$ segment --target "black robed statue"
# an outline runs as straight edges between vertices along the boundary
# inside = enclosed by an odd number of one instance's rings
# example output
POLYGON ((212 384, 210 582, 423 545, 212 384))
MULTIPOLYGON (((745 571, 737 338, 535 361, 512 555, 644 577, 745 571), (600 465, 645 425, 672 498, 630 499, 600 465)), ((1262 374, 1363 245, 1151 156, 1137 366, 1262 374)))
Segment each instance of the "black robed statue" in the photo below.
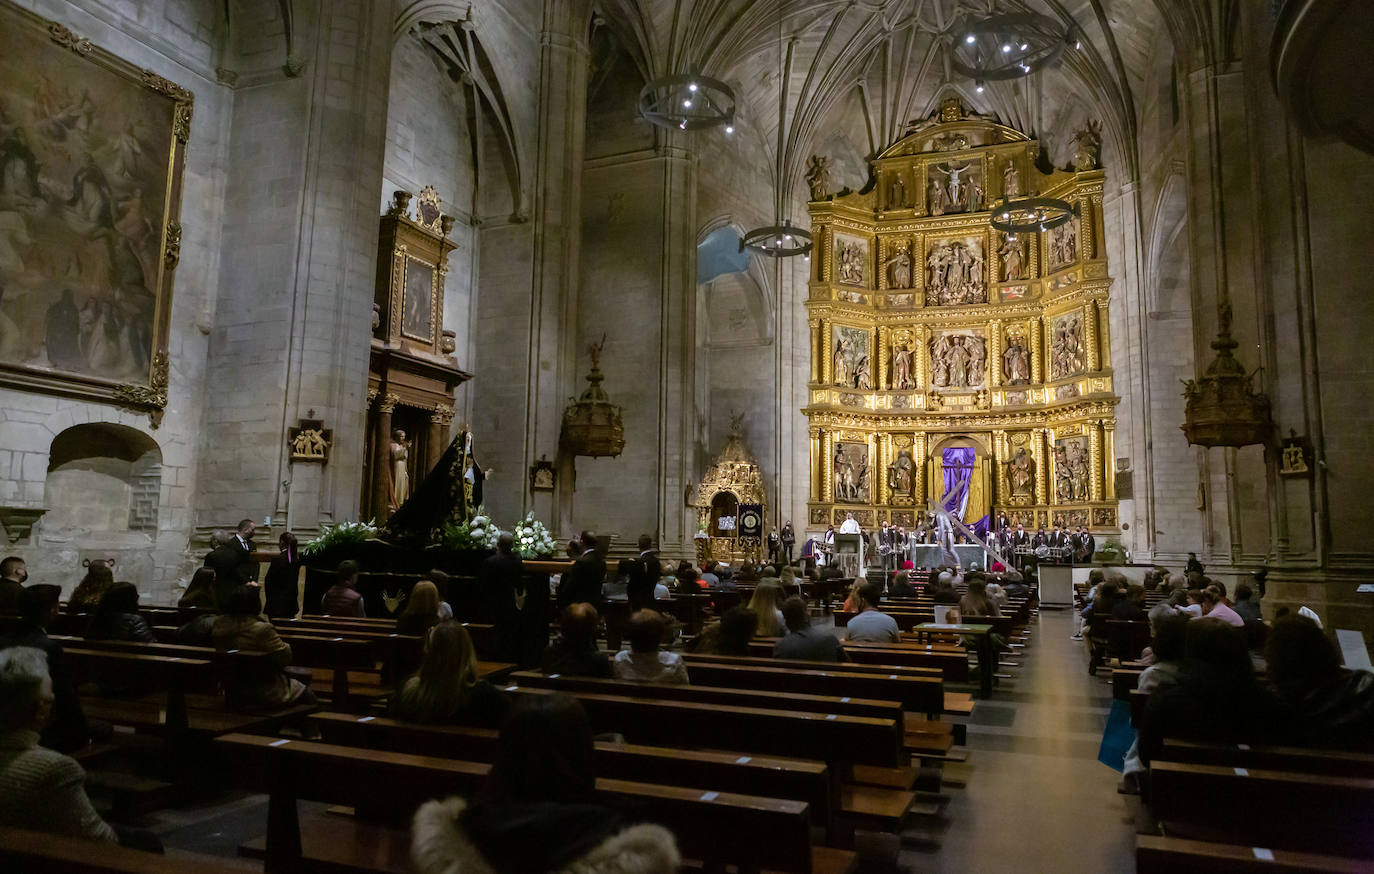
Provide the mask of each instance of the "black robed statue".
POLYGON ((440 543, 446 526, 468 522, 483 503, 483 486, 486 474, 474 458, 472 449, 473 439, 471 431, 462 431, 455 437, 436 465, 414 490, 410 496, 391 516, 385 526, 383 538, 393 543, 422 546, 440 543))

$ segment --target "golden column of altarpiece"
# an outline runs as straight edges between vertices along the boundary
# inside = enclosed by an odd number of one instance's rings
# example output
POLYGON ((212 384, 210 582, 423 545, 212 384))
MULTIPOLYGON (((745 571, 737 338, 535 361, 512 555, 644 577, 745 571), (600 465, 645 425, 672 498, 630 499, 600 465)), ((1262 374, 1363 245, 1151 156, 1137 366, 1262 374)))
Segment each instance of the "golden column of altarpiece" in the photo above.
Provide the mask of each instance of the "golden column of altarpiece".
POLYGON ((1114 394, 1108 335, 1109 278, 1102 236, 1102 170, 1042 174, 1034 165, 1039 146, 1022 133, 966 110, 951 99, 873 161, 875 183, 865 192, 832 197, 814 187, 810 208, 815 243, 807 304, 811 341, 808 415, 811 465, 809 521, 812 531, 852 514, 867 529, 886 521, 907 527, 921 523, 928 500, 938 500, 944 489, 944 449, 965 448, 949 458, 973 461, 965 522, 1002 515, 1028 528, 1088 525, 1096 534, 1116 533, 1118 521, 1113 471, 1114 394), (988 207, 1005 195, 1055 197, 1077 205, 1081 214, 1059 228, 1010 238, 990 227, 988 207))

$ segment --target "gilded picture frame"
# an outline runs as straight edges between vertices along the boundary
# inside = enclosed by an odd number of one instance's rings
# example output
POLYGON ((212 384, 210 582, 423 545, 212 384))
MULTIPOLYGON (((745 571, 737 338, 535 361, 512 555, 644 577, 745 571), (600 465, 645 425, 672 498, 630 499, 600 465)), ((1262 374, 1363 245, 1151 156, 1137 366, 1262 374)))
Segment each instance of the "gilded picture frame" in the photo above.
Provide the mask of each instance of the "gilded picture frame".
POLYGON ((174 276, 181 245, 180 205, 194 97, 188 89, 122 59, 62 25, 6 3, 0 5, 0 100, 6 124, 0 130, 0 385, 147 410, 156 428, 167 404, 169 330, 174 276))

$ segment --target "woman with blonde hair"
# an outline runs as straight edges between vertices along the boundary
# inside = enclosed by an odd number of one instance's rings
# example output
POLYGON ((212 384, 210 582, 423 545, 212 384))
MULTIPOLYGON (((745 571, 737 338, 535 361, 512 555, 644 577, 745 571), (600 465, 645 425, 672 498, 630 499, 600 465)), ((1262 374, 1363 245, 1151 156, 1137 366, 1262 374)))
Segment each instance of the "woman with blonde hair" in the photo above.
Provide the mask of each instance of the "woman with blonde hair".
POLYGON ((396 711, 400 719, 422 723, 469 723, 494 727, 500 725, 508 706, 505 697, 487 682, 478 678, 476 654, 469 634, 461 624, 451 620, 446 620, 433 627, 419 671, 405 682, 397 696, 396 711))
POLYGON ((786 628, 779 605, 782 599, 782 589, 777 583, 766 580, 758 585, 747 607, 758 616, 757 635, 765 637, 779 637, 785 634, 786 628))
POLYGON ((850 586, 845 600, 842 607, 842 612, 849 613, 854 613, 861 612, 863 608, 861 601, 861 590, 866 583, 864 579, 856 579, 850 586))
POLYGON ((422 579, 413 586, 405 608, 397 619, 397 634, 424 636, 440 622, 440 597, 436 584, 430 580, 422 579))
POLYGON ((88 565, 86 573, 69 598, 67 609, 69 613, 91 613, 95 611, 105 593, 115 583, 112 571, 108 563, 102 560, 91 560, 88 565))

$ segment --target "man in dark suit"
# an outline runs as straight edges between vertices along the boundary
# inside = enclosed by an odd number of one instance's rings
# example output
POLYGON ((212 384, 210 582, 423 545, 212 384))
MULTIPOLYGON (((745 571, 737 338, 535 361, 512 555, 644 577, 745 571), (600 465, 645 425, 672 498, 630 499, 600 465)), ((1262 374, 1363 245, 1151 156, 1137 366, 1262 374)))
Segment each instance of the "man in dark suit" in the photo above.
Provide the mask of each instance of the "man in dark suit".
POLYGON ((522 559, 514 550, 514 537, 508 533, 502 533, 498 541, 497 553, 487 558, 481 567, 479 577, 481 584, 485 620, 493 624, 502 660, 517 661, 520 653, 520 608, 524 606, 525 588, 522 576, 522 559))
POLYGON ((583 531, 578 538, 584 550, 581 556, 576 559, 572 568, 563 575, 557 590, 557 606, 561 610, 574 603, 586 602, 592 604, 600 609, 602 602, 602 588, 606 575, 606 565, 604 559, 599 555, 596 535, 590 531, 583 531))
POLYGON ((630 581, 627 591, 631 612, 653 606, 655 586, 661 574, 660 560, 653 546, 652 538, 648 534, 639 536, 638 545, 639 553, 635 572, 630 581))
POLYGON ((214 585, 217 601, 221 605, 228 603, 228 598, 240 587, 255 580, 257 575, 257 564, 251 557, 252 546, 251 541, 256 525, 250 520, 246 519, 241 521, 232 536, 218 531, 211 537, 214 547, 205 560, 205 566, 215 571, 216 577, 214 585))

